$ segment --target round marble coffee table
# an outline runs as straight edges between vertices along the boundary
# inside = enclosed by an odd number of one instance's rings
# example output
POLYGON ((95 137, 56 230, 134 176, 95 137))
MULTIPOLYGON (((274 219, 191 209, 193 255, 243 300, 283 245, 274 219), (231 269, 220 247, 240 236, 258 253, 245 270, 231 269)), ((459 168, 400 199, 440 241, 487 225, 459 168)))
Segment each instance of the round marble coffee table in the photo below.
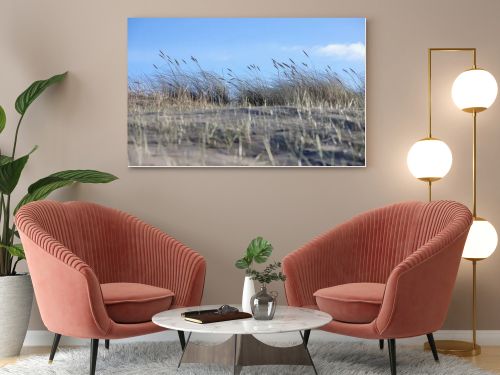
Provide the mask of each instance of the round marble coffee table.
POLYGON ((313 372, 317 374, 314 364, 307 348, 310 330, 321 327, 329 323, 333 319, 329 314, 310 309, 282 306, 278 306, 273 320, 266 321, 256 320, 252 318, 206 324, 198 324, 187 321, 180 315, 184 312, 211 309, 216 309, 220 306, 201 306, 195 307, 169 310, 155 315, 152 320, 156 324, 162 327, 178 331, 183 351, 178 366, 184 363, 215 363, 232 366, 234 374, 239 374, 242 366, 263 365, 303 365, 312 366, 313 372), (289 347, 276 347, 263 343, 252 335, 257 334, 264 334, 283 333, 286 332, 299 332, 302 339, 302 344, 289 347), (220 344, 198 344, 190 342, 192 332, 210 334, 228 334, 232 335, 228 340, 220 344), (188 340, 184 343, 184 332, 189 332, 188 340))

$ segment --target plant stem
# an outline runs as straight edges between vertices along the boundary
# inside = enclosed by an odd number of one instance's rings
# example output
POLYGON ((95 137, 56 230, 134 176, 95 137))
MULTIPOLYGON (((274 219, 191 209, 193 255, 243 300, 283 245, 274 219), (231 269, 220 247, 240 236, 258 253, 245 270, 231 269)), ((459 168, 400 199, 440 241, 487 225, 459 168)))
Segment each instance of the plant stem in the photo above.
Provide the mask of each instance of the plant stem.
POLYGON ((7 274, 6 269, 5 271, 6 263, 6 259, 7 253, 6 249, 2 249, 4 248, 0 249, 0 277, 2 276, 6 276, 7 274))
MULTIPOLYGON (((14 219, 12 225, 10 232, 9 244, 12 246, 14 243, 15 237, 15 233, 16 225, 14 219)), ((15 272, 17 264, 21 259, 18 257, 11 269, 11 272, 13 275, 17 272, 15 272)), ((12 263, 12 258, 11 261, 12 263)))
POLYGON ((10 244, 13 244, 14 243, 15 235, 16 226, 15 222, 13 222, 11 227, 10 230, 10 235, 11 233, 10 240, 10 244))
MULTIPOLYGON (((3 231, 1 241, 2 244, 9 246, 10 244, 9 234, 10 220, 10 194, 7 197, 7 202, 4 206, 3 231)), ((12 260, 12 256, 6 250, 5 255, 6 255, 5 262, 5 272, 10 275, 10 268, 12 260)))
MULTIPOLYGON (((6 266, 7 260, 6 261, 7 255, 8 257, 7 251, 5 248, 1 248, 0 251, 0 276, 3 276, 7 274, 6 266)), ((0 199, 0 222, 4 211, 5 202, 4 199, 4 194, 1 194, 0 199)), ((0 240, 0 244, 2 240, 2 238, 1 237, 0 240)))
POLYGON ((17 145, 18 135, 18 134, 22 120, 23 120, 24 115, 23 113, 20 118, 17 125, 16 129, 14 142, 12 154, 12 159, 14 158, 17 145))
MULTIPOLYGON (((0 238, 0 242, 5 245, 8 246, 12 245, 12 238, 10 230, 9 232, 10 227, 11 201, 11 195, 8 193, 6 201, 3 193, 1 199, 1 207, 3 215, 3 228, 2 237, 0 238)), ((13 269, 11 267, 13 258, 10 254, 6 249, 2 249, 1 254, 3 258, 2 266, 0 269, 0 275, 8 275, 12 273, 18 263, 16 262, 13 269)), ((17 146, 18 137, 21 123, 24 117, 24 113, 20 117, 16 128, 12 153, 12 159, 14 159, 17 146)))
POLYGON ((17 265, 21 259, 18 258, 12 267, 11 272, 12 275, 15 275, 16 273, 16 269, 17 265))

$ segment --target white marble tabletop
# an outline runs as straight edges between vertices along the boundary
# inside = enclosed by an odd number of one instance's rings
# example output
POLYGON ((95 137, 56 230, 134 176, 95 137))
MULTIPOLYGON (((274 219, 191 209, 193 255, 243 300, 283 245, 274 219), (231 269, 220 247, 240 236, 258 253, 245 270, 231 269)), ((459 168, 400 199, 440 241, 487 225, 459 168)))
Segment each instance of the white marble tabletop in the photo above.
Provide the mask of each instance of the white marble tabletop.
POLYGON ((175 309, 162 312, 153 316, 152 321, 156 324, 165 328, 189 332, 227 334, 258 334, 290 332, 318 328, 327 324, 333 319, 329 314, 316 310, 302 308, 283 306, 278 306, 273 320, 256 320, 252 318, 205 324, 199 324, 187 321, 180 314, 184 312, 211 309, 217 309, 220 305, 208 305, 204 306, 175 309))

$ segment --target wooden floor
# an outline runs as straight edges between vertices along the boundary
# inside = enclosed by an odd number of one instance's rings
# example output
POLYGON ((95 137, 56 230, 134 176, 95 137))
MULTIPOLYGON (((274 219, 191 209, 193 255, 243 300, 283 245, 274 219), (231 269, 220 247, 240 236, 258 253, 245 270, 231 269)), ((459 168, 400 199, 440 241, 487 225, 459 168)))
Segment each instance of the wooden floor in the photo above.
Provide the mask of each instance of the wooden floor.
POLYGON ((495 372, 500 374, 500 346, 482 346, 481 348, 482 352, 479 356, 467 358, 463 358, 469 360, 474 363, 478 367, 495 372))
MULTIPOLYGON (((468 358, 463 358, 473 362, 477 366, 483 369, 492 371, 500 374, 500 346, 482 346, 482 354, 476 357, 468 358)), ((36 354, 46 354, 48 359, 48 356, 50 349, 49 347, 27 347, 22 350, 20 357, 16 357, 3 359, 0 359, 0 367, 4 366, 4 365, 16 362, 20 358, 24 358, 36 354)))

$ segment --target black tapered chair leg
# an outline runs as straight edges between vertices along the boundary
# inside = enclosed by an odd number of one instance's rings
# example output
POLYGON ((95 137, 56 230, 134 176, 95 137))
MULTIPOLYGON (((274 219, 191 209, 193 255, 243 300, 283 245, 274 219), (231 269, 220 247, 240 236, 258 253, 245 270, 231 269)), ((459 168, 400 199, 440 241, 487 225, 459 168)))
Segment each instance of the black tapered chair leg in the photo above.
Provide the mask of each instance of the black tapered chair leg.
POLYGON ((179 331, 181 330, 177 331, 181 347, 182 350, 184 350, 186 345, 184 331, 179 331))
POLYGON ((384 340, 379 340, 379 346, 380 350, 383 350, 384 346, 384 340))
POLYGON ((52 363, 56 352, 60 341, 61 335, 56 333, 54 336, 53 343, 51 349, 51 351, 49 357, 49 364, 51 364, 52 363))
POLYGON ((91 339, 90 367, 90 371, 89 374, 91 375, 95 375, 96 367, 97 355, 98 351, 99 339, 91 339))
POLYGON ((427 336, 428 342, 430 347, 435 361, 438 362, 439 360, 439 358, 435 342, 432 333, 428 333, 427 336))
POLYGON ((308 344, 309 339, 311 331, 310 329, 304 331, 303 341, 305 346, 309 345, 308 344))
POLYGON ((388 342, 389 355, 390 359, 390 363, 391 375, 395 375, 397 374, 396 367, 396 350, 395 339, 389 339, 388 342))
POLYGON ((109 350, 110 342, 109 338, 108 340, 107 338, 105 341, 105 349, 109 350))

